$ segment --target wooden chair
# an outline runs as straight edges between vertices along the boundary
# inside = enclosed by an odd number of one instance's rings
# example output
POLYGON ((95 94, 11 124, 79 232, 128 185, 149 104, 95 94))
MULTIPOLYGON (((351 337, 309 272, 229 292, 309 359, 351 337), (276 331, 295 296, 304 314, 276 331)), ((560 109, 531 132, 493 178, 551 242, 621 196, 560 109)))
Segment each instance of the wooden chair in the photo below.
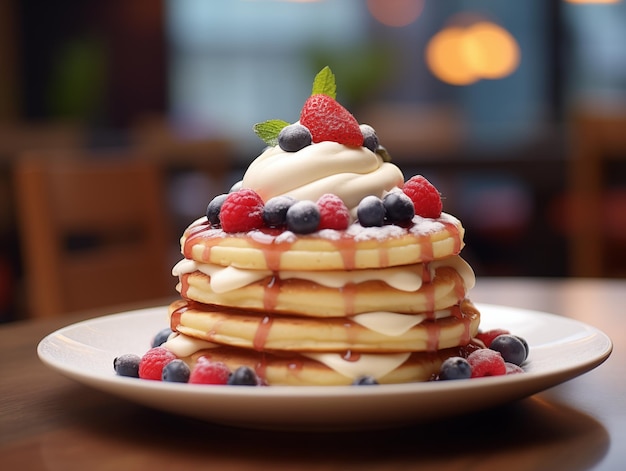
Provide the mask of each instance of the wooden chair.
POLYGON ((168 237, 167 208, 158 167, 142 159, 105 155, 90 159, 84 155, 37 151, 20 157, 15 164, 14 181, 26 285, 24 292, 31 317, 57 316, 74 311, 95 308, 119 306, 173 296, 175 281, 171 275, 171 261, 174 248, 168 237))
MULTIPOLYGON (((615 101, 608 107, 599 109, 589 106, 576 110, 572 120, 571 154, 569 175, 572 200, 571 214, 570 271, 572 276, 589 277, 626 276, 626 200, 617 192, 612 193, 608 191, 610 177, 619 178, 619 173, 611 175, 609 164, 626 159, 626 102, 615 101), (615 239, 612 245, 610 239, 615 239)), ((624 180, 618 185, 624 195, 624 180)))

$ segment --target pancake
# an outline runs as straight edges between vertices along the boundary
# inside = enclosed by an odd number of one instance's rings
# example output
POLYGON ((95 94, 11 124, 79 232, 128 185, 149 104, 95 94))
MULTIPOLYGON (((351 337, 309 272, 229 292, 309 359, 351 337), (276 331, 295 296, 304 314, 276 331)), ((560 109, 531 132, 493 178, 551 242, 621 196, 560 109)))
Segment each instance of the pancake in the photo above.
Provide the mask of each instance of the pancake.
POLYGON ((404 270, 416 278, 415 284, 419 288, 413 291, 395 289, 382 279, 371 279, 358 283, 348 283, 335 287, 326 286, 307 280, 296 278, 281 279, 281 273, 267 276, 259 280, 241 287, 222 292, 213 290, 211 284, 211 277, 200 271, 182 274, 178 289, 184 298, 202 303, 274 313, 291 314, 296 313, 300 316, 327 317, 342 317, 372 311, 388 311, 400 313, 416 313, 447 308, 465 298, 467 291, 473 283, 473 273, 469 269, 465 279, 453 266, 439 266, 433 270, 434 278, 427 283, 421 283, 423 268, 421 264, 416 266, 409 266, 404 270))
POLYGON ((437 373, 442 362, 448 357, 466 355, 466 350, 472 347, 458 347, 432 352, 377 354, 353 354, 349 356, 335 353, 307 354, 276 352, 260 352, 217 345, 205 344, 207 348, 203 348, 187 355, 181 354, 176 345, 178 340, 187 341, 182 334, 164 345, 169 349, 175 352, 192 368, 201 357, 212 361, 225 363, 232 371, 241 366, 247 366, 253 369, 265 385, 318 386, 349 385, 362 376, 375 376, 380 384, 404 383, 431 380, 437 373))
MULTIPOLYGON (((372 328, 377 322, 359 322, 359 318, 327 318, 323 319, 253 313, 245 310, 225 309, 221 307, 191 303, 181 300, 172 303, 169 310, 172 330, 196 338, 224 345, 260 351, 335 352, 399 352, 432 351, 468 344, 478 331, 480 314, 470 301, 465 299, 460 304, 438 312, 440 317, 433 313, 425 313, 421 316, 415 315, 412 323, 410 315, 404 328, 390 336, 388 329, 372 328)), ((392 319, 397 313, 378 313, 384 323, 386 315, 392 319)))
POLYGON ((409 226, 389 225, 378 227, 363 227, 356 222, 344 231, 324 229, 311 234, 296 234, 286 231, 267 228, 237 233, 227 233, 208 224, 206 217, 200 218, 188 227, 181 238, 182 253, 186 258, 202 263, 208 263, 254 270, 347 270, 389 267, 427 262, 459 254, 463 246, 464 229, 459 220, 446 213, 441 213, 440 217, 433 219, 415 216, 409 226))

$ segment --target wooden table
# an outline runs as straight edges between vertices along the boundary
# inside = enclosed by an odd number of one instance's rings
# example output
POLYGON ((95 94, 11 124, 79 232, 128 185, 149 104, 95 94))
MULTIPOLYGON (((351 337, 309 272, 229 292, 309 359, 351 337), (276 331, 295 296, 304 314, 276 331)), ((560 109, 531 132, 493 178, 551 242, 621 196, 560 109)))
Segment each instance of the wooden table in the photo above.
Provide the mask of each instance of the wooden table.
POLYGON ((89 470, 202 469, 237 470, 241 469, 358 470, 404 469, 437 470, 548 470, 623 469, 626 458, 626 375, 622 362, 626 352, 626 335, 623 316, 626 303, 626 280, 479 279, 470 297, 476 302, 500 304, 553 312, 586 322, 608 333, 614 342, 614 353, 604 364, 587 374, 527 399, 491 410, 429 424, 391 430, 324 434, 251 431, 219 426, 151 410, 88 388, 65 378, 44 366, 35 355, 36 344, 46 334, 80 318, 21 322, 0 327, 1 362, 0 375, 0 462, 3 469, 89 470))

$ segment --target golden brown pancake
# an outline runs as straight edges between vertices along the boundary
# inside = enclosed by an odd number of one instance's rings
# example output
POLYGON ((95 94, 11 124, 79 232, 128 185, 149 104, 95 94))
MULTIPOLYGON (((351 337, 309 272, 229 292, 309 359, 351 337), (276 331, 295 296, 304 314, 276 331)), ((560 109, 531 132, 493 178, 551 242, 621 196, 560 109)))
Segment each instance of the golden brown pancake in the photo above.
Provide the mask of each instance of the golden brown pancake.
POLYGON ((266 314, 187 302, 180 299, 170 305, 170 316, 172 329, 189 336, 220 344, 260 351, 266 350, 308 352, 399 352, 432 351, 468 344, 477 332, 481 315, 469 300, 463 300, 461 304, 450 309, 450 316, 441 318, 428 318, 393 336, 367 327, 348 318, 312 318, 266 314))
POLYGON ((261 229, 243 233, 225 233, 221 228, 211 228, 204 216, 187 228, 181 239, 182 252, 186 258, 201 262, 249 269, 290 270, 348 270, 370 268, 377 268, 426 262, 458 254, 463 246, 464 229, 459 220, 443 212, 438 219, 424 219, 416 216, 410 226, 387 225, 382 227, 362 227, 357 223, 351 225, 347 231, 323 230, 310 234, 296 235, 288 231, 261 229))

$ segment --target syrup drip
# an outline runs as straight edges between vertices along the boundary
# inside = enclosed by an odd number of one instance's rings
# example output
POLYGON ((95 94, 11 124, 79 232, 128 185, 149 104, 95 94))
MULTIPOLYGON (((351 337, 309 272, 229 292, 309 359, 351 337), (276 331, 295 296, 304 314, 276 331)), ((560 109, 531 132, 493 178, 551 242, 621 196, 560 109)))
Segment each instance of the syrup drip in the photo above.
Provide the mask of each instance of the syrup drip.
POLYGON ((257 351, 263 351, 265 346, 266 341, 272 326, 273 318, 269 316, 265 316, 261 321, 258 326, 253 341, 253 348, 257 351))
POLYGON ((422 280, 424 284, 432 282, 432 277, 430 267, 430 263, 426 262, 422 264, 422 280))
POLYGON ((344 267, 346 270, 350 270, 354 269, 356 264, 355 260, 356 256, 355 242, 353 238, 343 237, 338 240, 332 242, 339 252, 343 260, 344 267))
POLYGON ((355 302, 357 287, 354 283, 349 283, 345 285, 339 290, 342 292, 344 301, 344 308, 346 316, 350 316, 354 315, 355 307, 355 302))
POLYGON ((173 311, 170 316, 170 327, 172 331, 176 331, 176 328, 180 325, 181 321, 181 318, 182 314, 186 312, 189 308, 189 304, 185 304, 173 311))
POLYGON ((277 274, 270 277, 268 282, 265 286, 264 291, 264 309, 267 311, 273 311, 276 307, 281 287, 281 281, 277 274))
POLYGON ((350 350, 348 350, 343 354, 342 358, 344 361, 353 362, 359 361, 361 357, 361 354, 357 352, 353 352, 350 350))
POLYGON ((426 324, 427 328, 427 337, 428 335, 427 341, 426 350, 433 352, 438 350, 439 341, 440 333, 440 325, 436 322, 430 322, 426 324))
POLYGON ((451 223, 447 222, 442 222, 442 223, 453 239, 454 243, 453 253, 456 254, 460 253, 462 244, 458 227, 451 223))
POLYGON ((434 258, 434 253, 432 241, 427 237, 421 237, 420 240, 421 254, 421 258, 423 262, 431 262, 434 258))

